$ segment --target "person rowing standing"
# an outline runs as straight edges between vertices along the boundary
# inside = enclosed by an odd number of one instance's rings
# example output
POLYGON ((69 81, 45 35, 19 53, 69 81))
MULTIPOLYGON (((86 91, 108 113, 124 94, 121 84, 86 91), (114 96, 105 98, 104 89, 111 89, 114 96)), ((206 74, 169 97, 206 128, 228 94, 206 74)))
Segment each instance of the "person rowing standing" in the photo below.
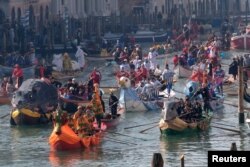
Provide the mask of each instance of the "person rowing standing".
POLYGON ((117 109, 119 100, 118 99, 114 94, 113 91, 115 90, 111 89, 110 92, 109 102, 109 106, 111 111, 111 114, 113 119, 116 118, 117 114, 117 109))
POLYGON ((23 71, 21 67, 17 64, 14 66, 14 69, 12 73, 12 78, 16 78, 16 86, 14 87, 19 88, 20 87, 23 81, 23 71))
POLYGON ((175 73, 169 69, 169 67, 167 63, 165 67, 165 68, 162 74, 162 78, 166 84, 168 92, 168 96, 170 96, 170 94, 172 87, 173 81, 173 77, 175 73))

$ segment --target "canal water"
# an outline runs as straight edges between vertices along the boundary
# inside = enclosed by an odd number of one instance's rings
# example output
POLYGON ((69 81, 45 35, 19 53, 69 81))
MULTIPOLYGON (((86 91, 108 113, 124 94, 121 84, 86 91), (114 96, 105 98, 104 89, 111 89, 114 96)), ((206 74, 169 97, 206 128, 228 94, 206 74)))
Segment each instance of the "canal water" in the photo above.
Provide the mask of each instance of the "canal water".
MULTIPOLYGON (((148 112, 142 113, 124 113, 119 125, 115 128, 110 130, 104 134, 103 141, 100 146, 88 149, 65 152, 52 152, 48 144, 48 139, 52 130, 52 126, 48 125, 43 127, 11 127, 9 123, 9 116, 5 116, 11 111, 11 106, 0 106, 0 166, 13 166, 17 167, 36 166, 66 166, 111 167, 149 167, 150 165, 153 153, 160 152, 164 158, 164 167, 171 167, 180 166, 180 156, 185 155, 185 166, 196 167, 207 166, 207 152, 210 150, 229 150, 232 142, 236 142, 238 150, 250 150, 250 132, 246 123, 239 126, 237 108, 230 105, 224 105, 223 110, 215 112, 212 120, 212 124, 219 123, 224 125, 217 125, 225 128, 242 130, 241 134, 226 130, 211 127, 208 131, 204 132, 185 134, 170 136, 161 136, 157 123, 161 117, 161 111, 148 112), (134 126, 149 123, 155 123, 134 128, 126 129, 126 127, 134 126), (142 133, 139 132, 154 126, 155 127, 142 133)), ((84 81, 89 73, 93 68, 93 66, 101 67, 101 71, 103 76, 102 86, 116 86, 114 78, 111 74, 112 66, 106 66, 104 61, 93 62, 89 61, 86 71, 86 75, 80 78, 84 81)), ((185 81, 180 80, 174 85, 174 89, 182 91, 185 81)), ((226 101, 237 104, 237 98, 226 98, 226 101)), ((159 59, 159 62, 164 63, 165 59, 159 59)), ((176 93, 177 98, 184 95, 176 93)))

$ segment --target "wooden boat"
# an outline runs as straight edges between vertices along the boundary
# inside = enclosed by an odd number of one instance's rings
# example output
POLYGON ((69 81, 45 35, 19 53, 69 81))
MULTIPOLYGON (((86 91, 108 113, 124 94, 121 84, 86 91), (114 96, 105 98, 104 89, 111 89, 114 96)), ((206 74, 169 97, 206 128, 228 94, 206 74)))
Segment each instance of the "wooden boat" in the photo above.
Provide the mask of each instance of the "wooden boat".
POLYGON ((63 102, 68 103, 72 103, 78 105, 87 105, 91 102, 88 100, 83 100, 82 98, 75 96, 75 98, 73 99, 68 99, 61 96, 60 98, 63 102))
MULTIPOLYGON (((102 127, 104 124, 104 128, 105 127, 108 129, 114 127, 118 125, 121 118, 121 114, 117 114, 117 117, 113 119, 111 116, 111 114, 109 118, 107 118, 101 119, 102 123, 102 127)), ((94 122, 94 127, 97 128, 98 127, 96 122, 94 122)))
POLYGON ((192 122, 188 122, 182 118, 181 117, 183 116, 178 116, 176 109, 177 109, 175 104, 178 102, 171 102, 169 103, 168 103, 166 108, 165 109, 165 114, 164 119, 161 119, 159 123, 159 126, 161 134, 165 135, 188 132, 193 131, 201 130, 203 131, 208 129, 212 117, 212 113, 210 113, 206 115, 205 114, 199 119, 193 119, 196 121, 192 122))
POLYGON ((54 129, 49 138, 49 142, 51 149, 57 151, 61 151, 77 149, 89 148, 90 147, 99 145, 102 139, 102 131, 96 132, 94 135, 86 137, 81 138, 66 124, 62 126, 61 125, 60 132, 59 134, 58 131, 57 126, 54 127, 54 129))
POLYGON ((179 65, 177 65, 174 69, 175 75, 179 78, 187 78, 191 76, 193 71, 191 68, 186 67, 179 65))
POLYGON ((242 35, 234 36, 231 38, 231 49, 247 50, 250 50, 250 26, 249 24, 246 28, 246 33, 242 35))
POLYGON ((50 122, 51 122, 52 113, 41 114, 35 111, 32 111, 28 109, 23 108, 21 109, 15 109, 11 112, 11 116, 10 121, 11 125, 31 125, 48 124, 50 122))
POLYGON ((144 31, 140 30, 138 31, 134 34, 130 35, 129 39, 130 38, 133 37, 137 43, 140 42, 138 43, 143 42, 165 42, 169 35, 169 33, 162 33, 160 34, 155 32, 149 31, 144 31))
POLYGON ((84 71, 77 71, 71 72, 67 74, 62 72, 57 71, 53 71, 52 74, 53 77, 58 80, 66 80, 68 79, 82 76, 84 73, 84 71))
MULTIPOLYGON (((32 76, 35 74, 35 66, 28 66, 30 67, 26 67, 22 68, 23 72, 23 74, 25 77, 32 76)), ((0 73, 4 74, 5 75, 10 76, 12 75, 13 67, 11 67, 0 65, 0 73)))
POLYGON ((4 105, 9 104, 7 105, 11 104, 11 97, 10 96, 0 95, 0 105, 4 105))

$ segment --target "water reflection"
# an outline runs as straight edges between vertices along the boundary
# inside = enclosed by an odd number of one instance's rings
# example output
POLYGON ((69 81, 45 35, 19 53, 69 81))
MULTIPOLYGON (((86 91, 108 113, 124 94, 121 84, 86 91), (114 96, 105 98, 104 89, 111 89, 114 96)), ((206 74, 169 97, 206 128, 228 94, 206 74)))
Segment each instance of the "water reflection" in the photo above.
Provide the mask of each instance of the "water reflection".
MULTIPOLYGON (((103 153, 102 148, 100 147, 94 147, 87 149, 83 149, 68 151, 59 152, 57 151, 50 151, 49 156, 49 160, 51 165, 54 166, 72 166, 77 163, 84 160, 94 160, 102 159, 103 153)), ((84 165, 88 164, 89 161, 86 161, 86 164, 84 165)), ((83 165, 82 162, 81 165, 83 165)))

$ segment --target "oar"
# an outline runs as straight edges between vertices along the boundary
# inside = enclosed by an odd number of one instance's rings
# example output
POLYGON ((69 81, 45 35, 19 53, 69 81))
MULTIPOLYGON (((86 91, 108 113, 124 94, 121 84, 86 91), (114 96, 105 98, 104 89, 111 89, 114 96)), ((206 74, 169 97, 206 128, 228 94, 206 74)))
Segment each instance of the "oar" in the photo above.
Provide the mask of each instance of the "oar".
POLYGON ((211 127, 220 129, 229 131, 238 133, 242 133, 238 130, 232 129, 221 127, 216 126, 212 125, 211 126, 211 127))
POLYGON ((129 127, 125 127, 124 129, 129 129, 143 126, 154 124, 159 122, 158 120, 157 122, 153 122, 145 124, 138 125, 129 127))
POLYGON ((114 138, 112 138, 105 136, 105 138, 109 139, 116 142, 120 142, 124 144, 138 145, 138 144, 125 141, 116 139, 114 138))
POLYGON ((219 123, 213 122, 211 123, 213 124, 222 125, 232 127, 236 127, 231 125, 219 123))
POLYGON ((155 128, 153 127, 159 126, 157 125, 159 124, 155 125, 149 128, 143 130, 138 133, 143 133, 149 130, 155 128))
POLYGON ((10 115, 9 113, 0 117, 2 119, 10 115))
POLYGON ((120 133, 107 131, 109 133, 123 136, 132 138, 137 139, 138 139, 145 141, 149 141, 147 140, 142 138, 138 138, 136 137, 123 134, 120 133))

